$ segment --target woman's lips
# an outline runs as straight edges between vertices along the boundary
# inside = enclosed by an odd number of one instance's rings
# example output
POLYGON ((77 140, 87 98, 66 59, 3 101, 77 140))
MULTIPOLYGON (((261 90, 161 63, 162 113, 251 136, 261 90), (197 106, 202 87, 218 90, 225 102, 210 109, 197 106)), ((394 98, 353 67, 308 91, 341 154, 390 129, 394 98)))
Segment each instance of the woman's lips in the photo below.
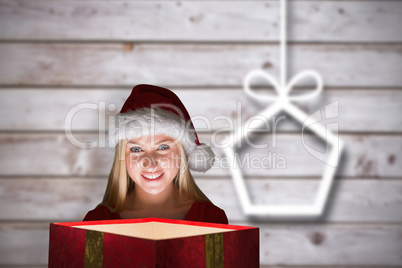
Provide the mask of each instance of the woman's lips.
POLYGON ((157 173, 147 173, 141 174, 145 179, 152 180, 156 180, 160 178, 164 173, 165 172, 159 172, 157 173))

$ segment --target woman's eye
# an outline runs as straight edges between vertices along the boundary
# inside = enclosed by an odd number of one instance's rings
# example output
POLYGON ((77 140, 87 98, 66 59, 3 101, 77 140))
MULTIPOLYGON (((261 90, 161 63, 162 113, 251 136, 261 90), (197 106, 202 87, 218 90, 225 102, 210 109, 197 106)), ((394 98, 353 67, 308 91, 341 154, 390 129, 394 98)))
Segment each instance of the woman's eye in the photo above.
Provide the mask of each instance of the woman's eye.
POLYGON ((132 146, 131 151, 136 152, 140 152, 141 150, 141 148, 139 147, 133 147, 132 146))
POLYGON ((161 150, 165 150, 169 148, 169 146, 167 145, 162 145, 158 148, 161 150))

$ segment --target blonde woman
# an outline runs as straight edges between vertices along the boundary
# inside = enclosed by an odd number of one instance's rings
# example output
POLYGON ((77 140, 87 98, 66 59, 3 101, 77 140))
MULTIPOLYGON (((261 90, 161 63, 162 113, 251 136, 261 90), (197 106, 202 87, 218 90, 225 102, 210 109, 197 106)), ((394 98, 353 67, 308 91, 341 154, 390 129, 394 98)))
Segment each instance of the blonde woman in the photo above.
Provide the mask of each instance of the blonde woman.
POLYGON ((189 169, 200 172, 204 172, 211 168, 214 158, 214 154, 209 146, 200 143, 189 115, 186 109, 178 97, 171 91, 165 88, 144 84, 135 86, 120 112, 115 118, 116 127, 110 130, 110 145, 116 147, 114 160, 103 200, 94 210, 89 211, 83 221, 98 220, 142 218, 152 217, 228 224, 228 220, 224 211, 213 204, 209 200, 196 184, 189 169))

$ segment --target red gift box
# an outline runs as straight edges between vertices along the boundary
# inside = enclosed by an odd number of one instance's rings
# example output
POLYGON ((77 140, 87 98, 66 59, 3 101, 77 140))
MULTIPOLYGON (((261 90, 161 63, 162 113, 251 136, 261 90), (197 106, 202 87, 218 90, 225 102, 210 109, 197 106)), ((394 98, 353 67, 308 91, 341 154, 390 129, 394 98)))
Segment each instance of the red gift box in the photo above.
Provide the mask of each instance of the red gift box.
POLYGON ((259 267, 259 228, 255 227, 242 226, 153 218, 117 220, 59 223, 51 223, 50 228, 49 259, 49 267, 196 267, 259 267))

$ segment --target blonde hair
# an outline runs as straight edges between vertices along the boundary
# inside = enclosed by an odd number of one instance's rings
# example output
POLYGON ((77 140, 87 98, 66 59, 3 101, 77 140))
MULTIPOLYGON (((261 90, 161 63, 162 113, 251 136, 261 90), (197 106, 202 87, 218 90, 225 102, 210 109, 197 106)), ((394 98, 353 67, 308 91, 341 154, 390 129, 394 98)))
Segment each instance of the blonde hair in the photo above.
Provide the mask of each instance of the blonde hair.
MULTIPOLYGON (((127 140, 122 140, 117 144, 113 164, 109 176, 108 181, 103 200, 99 205, 104 205, 109 208, 110 211, 118 213, 122 211, 124 207, 127 194, 134 190, 135 184, 133 180, 130 177, 127 171, 125 157, 125 151, 127 143, 127 140)), ((196 184, 188 167, 188 162, 183 145, 179 142, 177 142, 180 152, 180 165, 179 170, 174 180, 174 185, 181 196, 185 196, 194 201, 199 201, 203 200, 210 201, 204 193, 199 188, 196 184)))

